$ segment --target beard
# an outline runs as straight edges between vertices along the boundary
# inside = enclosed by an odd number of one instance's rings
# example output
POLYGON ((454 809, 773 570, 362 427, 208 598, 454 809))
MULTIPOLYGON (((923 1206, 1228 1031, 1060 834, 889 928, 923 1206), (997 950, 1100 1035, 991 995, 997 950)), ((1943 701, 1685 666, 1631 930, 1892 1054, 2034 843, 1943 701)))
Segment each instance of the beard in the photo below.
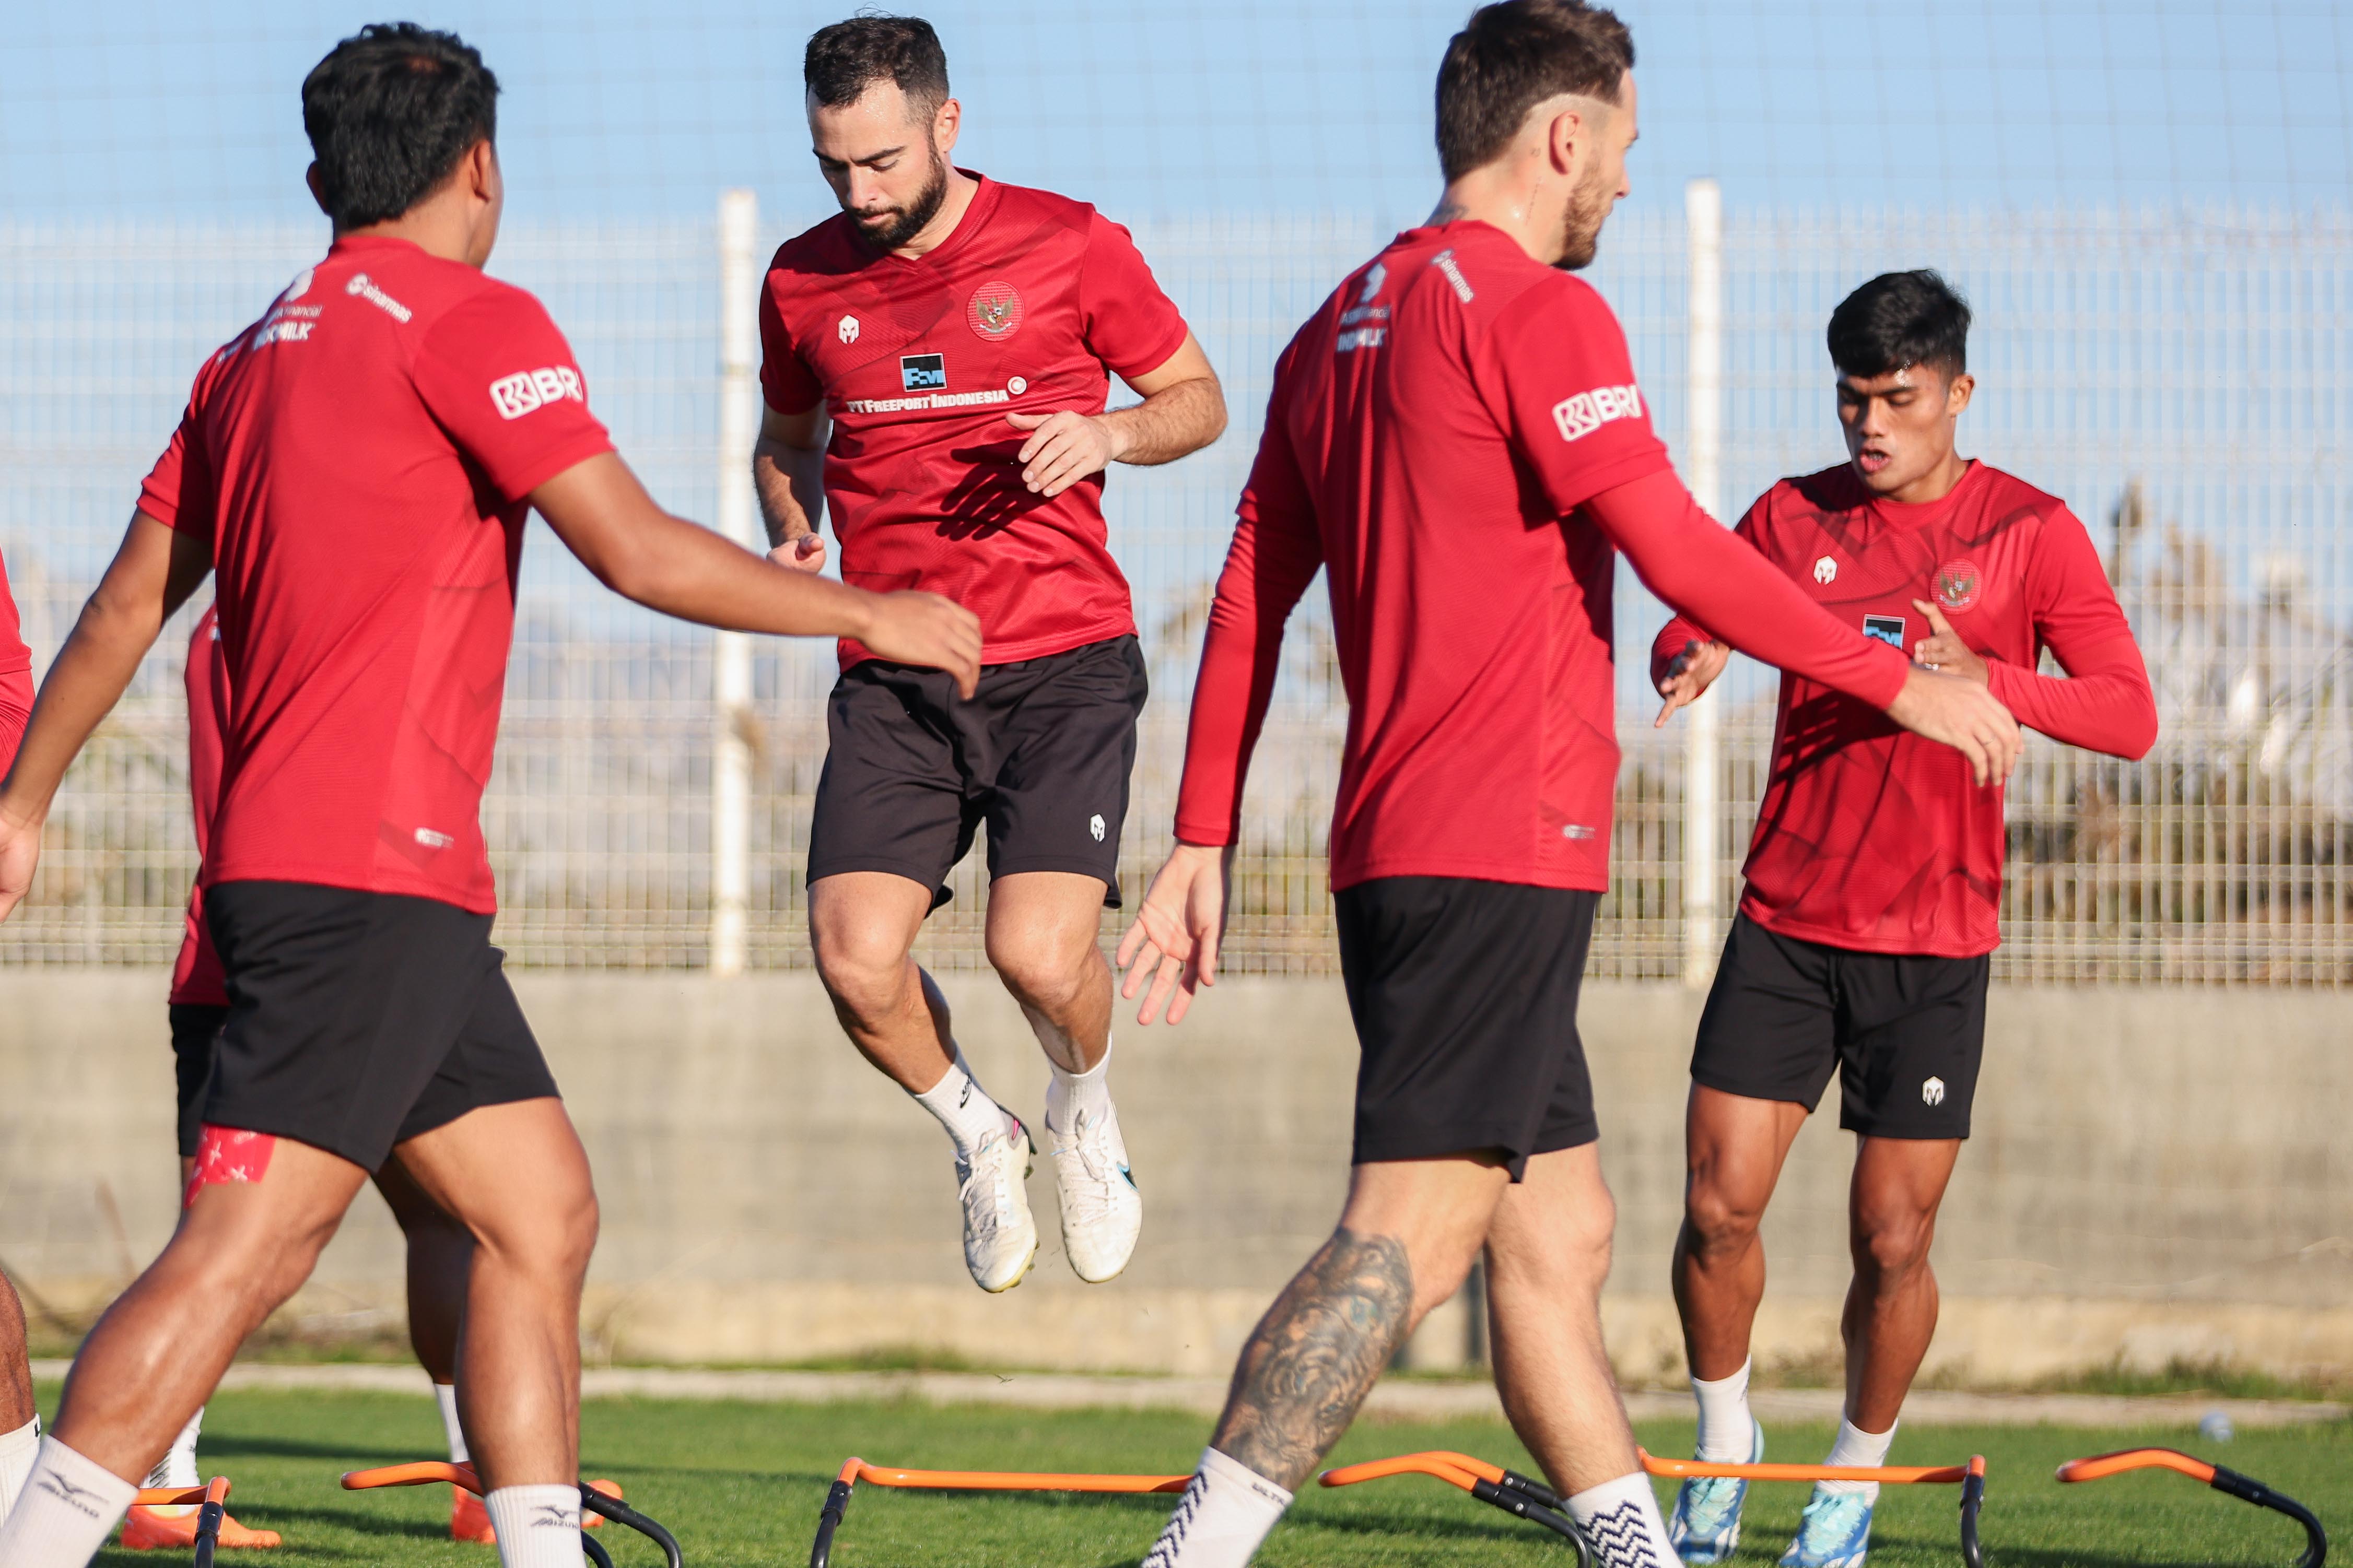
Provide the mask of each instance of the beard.
POLYGON ((934 149, 924 185, 908 205, 869 213, 850 213, 854 226, 863 240, 878 251, 886 253, 898 249, 922 232, 937 215, 944 201, 948 182, 948 165, 934 149))
POLYGON ((1567 271, 1582 270, 1597 258, 1600 234, 1614 206, 1609 181, 1589 175, 1572 194, 1563 220, 1563 253, 1556 267, 1567 271))

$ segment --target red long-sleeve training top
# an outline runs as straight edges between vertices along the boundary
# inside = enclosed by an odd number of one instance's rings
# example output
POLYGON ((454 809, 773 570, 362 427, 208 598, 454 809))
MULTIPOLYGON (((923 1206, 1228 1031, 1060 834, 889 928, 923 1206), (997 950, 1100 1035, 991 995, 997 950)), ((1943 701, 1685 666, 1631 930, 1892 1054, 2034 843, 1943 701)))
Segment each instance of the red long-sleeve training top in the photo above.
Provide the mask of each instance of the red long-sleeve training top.
MULTIPOLYGON (((2154 744, 2158 719, 2144 661, 2084 527, 2060 500, 1979 461, 1943 500, 1912 507, 1873 497, 1847 465, 1778 484, 1752 506, 1736 530, 1827 611, 1899 648, 1913 648, 1933 630, 1913 601, 1936 603, 1955 632, 1988 663, 1990 689, 2021 723, 2070 744, 2135 759, 2154 744), (2039 674, 2039 653, 2048 647, 2068 676, 2039 674)), ((1773 931, 1856 951, 1969 957, 1996 948, 2005 837, 2001 789, 1978 785, 1960 753, 1899 730, 1881 713, 1798 673, 1783 672, 1771 768, 1745 868, 1744 912, 1773 931)), ((1710 637, 1701 616, 1672 619, 1652 645, 1653 685, 1689 642, 1710 637)))
POLYGON ((1653 433, 1617 320, 1588 284, 1535 260, 1497 228, 1465 221, 1408 231, 1345 280, 1293 339, 1279 362, 1266 426, 1212 609, 1191 718, 1176 834, 1194 845, 1232 843, 1249 762, 1272 692, 1284 621, 1320 566, 1327 569, 1338 661, 1351 707, 1330 846, 1335 889, 1377 878, 1427 874, 1584 890, 1604 889, 1617 763, 1611 659, 1613 542, 1662 597, 1733 628, 1734 641, 1883 706, 1906 679, 1904 657, 1838 624, 1689 500, 1653 433))

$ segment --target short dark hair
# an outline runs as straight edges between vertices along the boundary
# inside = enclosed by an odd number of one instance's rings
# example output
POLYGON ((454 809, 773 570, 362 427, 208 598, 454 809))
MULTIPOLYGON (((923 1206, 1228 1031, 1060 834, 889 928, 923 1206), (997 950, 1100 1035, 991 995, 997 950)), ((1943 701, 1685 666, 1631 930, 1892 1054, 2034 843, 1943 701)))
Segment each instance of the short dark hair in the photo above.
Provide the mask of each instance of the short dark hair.
POLYGON ((1463 29, 1451 39, 1440 67, 1436 89, 1437 142, 1443 176, 1450 182, 1496 159, 1508 147, 1535 105, 1566 92, 1619 102, 1623 75, 1633 67, 1635 53, 1630 32, 1613 12, 1576 0, 1500 0, 1474 11, 1463 29))
POLYGON ((494 141, 498 82, 477 51, 454 34, 405 23, 371 24, 342 41, 307 75, 301 91, 304 127, 313 149, 323 205, 339 230, 363 227, 399 216, 448 178, 466 152, 479 141, 494 141))
POLYGON ((1972 316, 1966 300, 1936 272, 1927 268, 1880 275, 1853 291, 1831 312, 1826 341, 1833 363, 1841 374, 1868 379, 1915 365, 1933 367, 1952 378, 1967 369, 1966 341, 1972 316))
POLYGON ((863 14, 822 28, 811 36, 805 53, 804 78, 807 91, 821 107, 839 108, 856 102, 871 86, 886 79, 899 87, 918 118, 934 110, 951 95, 946 59, 935 29, 923 18, 863 14))

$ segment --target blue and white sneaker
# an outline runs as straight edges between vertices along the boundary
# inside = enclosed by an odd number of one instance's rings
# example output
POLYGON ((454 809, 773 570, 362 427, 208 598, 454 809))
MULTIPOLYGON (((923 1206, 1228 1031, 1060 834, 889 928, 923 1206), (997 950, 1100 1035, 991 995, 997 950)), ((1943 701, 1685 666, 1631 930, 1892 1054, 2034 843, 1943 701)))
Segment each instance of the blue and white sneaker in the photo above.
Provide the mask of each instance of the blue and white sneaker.
POLYGON ((1856 1493, 1829 1493, 1819 1483, 1802 1515, 1799 1532, 1779 1562, 1782 1568, 1862 1568, 1866 1559, 1873 1500, 1856 1493))
MULTIPOLYGON (((1748 1482, 1736 1479, 1708 1478, 1685 1480, 1679 1489, 1668 1529, 1669 1540, 1684 1563, 1711 1564, 1730 1560, 1739 1541, 1741 1514, 1748 1482)), ((1766 1450, 1763 1428, 1752 1419, 1754 1432, 1749 1463, 1761 1463, 1766 1450)))

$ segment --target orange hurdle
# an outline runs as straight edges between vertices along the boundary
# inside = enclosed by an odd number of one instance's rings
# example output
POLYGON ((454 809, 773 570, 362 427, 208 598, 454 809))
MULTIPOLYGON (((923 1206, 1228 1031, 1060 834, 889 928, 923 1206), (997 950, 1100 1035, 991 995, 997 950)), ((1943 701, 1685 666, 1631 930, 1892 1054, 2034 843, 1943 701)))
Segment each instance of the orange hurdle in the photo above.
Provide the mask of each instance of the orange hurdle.
POLYGON ((2301 1503, 2245 1475, 2169 1448, 2153 1447, 2114 1452, 2069 1461, 2057 1468, 2056 1479, 2063 1483, 2089 1482, 2139 1469, 2161 1468, 2179 1473, 2244 1501, 2276 1511, 2296 1521, 2305 1530, 2307 1544, 2295 1568, 2322 1568, 2327 1557, 2327 1537, 2316 1518, 2301 1503))
MULTIPOLYGON (((481 1497, 485 1490, 473 1466, 442 1461, 420 1461, 344 1473, 340 1479, 343 1489, 356 1490, 447 1483, 481 1497)), ((579 1484, 582 1509, 633 1529, 656 1543, 664 1553, 669 1568, 682 1568, 682 1553, 674 1537, 659 1523, 627 1505, 622 1500, 584 1482, 579 1484)), ((599 1568, 616 1568, 607 1548, 584 1531, 581 1536, 584 1554, 599 1568)))
POLYGON ((1164 1476, 1067 1473, 926 1470, 881 1467, 853 1456, 843 1464, 822 1509, 810 1558, 811 1568, 828 1568, 831 1543, 858 1483, 892 1488, 959 1491, 1053 1491, 1128 1495, 1182 1492, 1192 1479, 1190 1475, 1164 1476))
POLYGON ((194 1539, 193 1568, 211 1568, 217 1548, 218 1535, 225 1514, 225 1504, 232 1485, 226 1477, 217 1477, 204 1486, 196 1488, 149 1488, 137 1490, 132 1506, 159 1507, 196 1505, 201 1509, 194 1539))
MULTIPOLYGON (((1566 1512, 1565 1501, 1544 1483, 1471 1456, 1451 1451, 1427 1451, 1335 1468, 1320 1478, 1325 1487, 1347 1486, 1404 1474, 1426 1474, 1466 1491, 1482 1501, 1550 1530, 1574 1542, 1582 1561, 1590 1563, 1590 1548, 1566 1512)), ((1857 1480, 1893 1484, 1957 1484, 1961 1488, 1959 1532, 1962 1555, 1968 1568, 1983 1568, 1978 1525, 1984 1490, 1985 1461, 1981 1455, 1958 1467, 1831 1467, 1780 1464, 1725 1464, 1656 1458, 1638 1448, 1637 1453, 1647 1474, 1671 1479, 1723 1478, 1764 1481, 1857 1480)), ((2299 1568, 2320 1568, 2316 1561, 2299 1568)))

